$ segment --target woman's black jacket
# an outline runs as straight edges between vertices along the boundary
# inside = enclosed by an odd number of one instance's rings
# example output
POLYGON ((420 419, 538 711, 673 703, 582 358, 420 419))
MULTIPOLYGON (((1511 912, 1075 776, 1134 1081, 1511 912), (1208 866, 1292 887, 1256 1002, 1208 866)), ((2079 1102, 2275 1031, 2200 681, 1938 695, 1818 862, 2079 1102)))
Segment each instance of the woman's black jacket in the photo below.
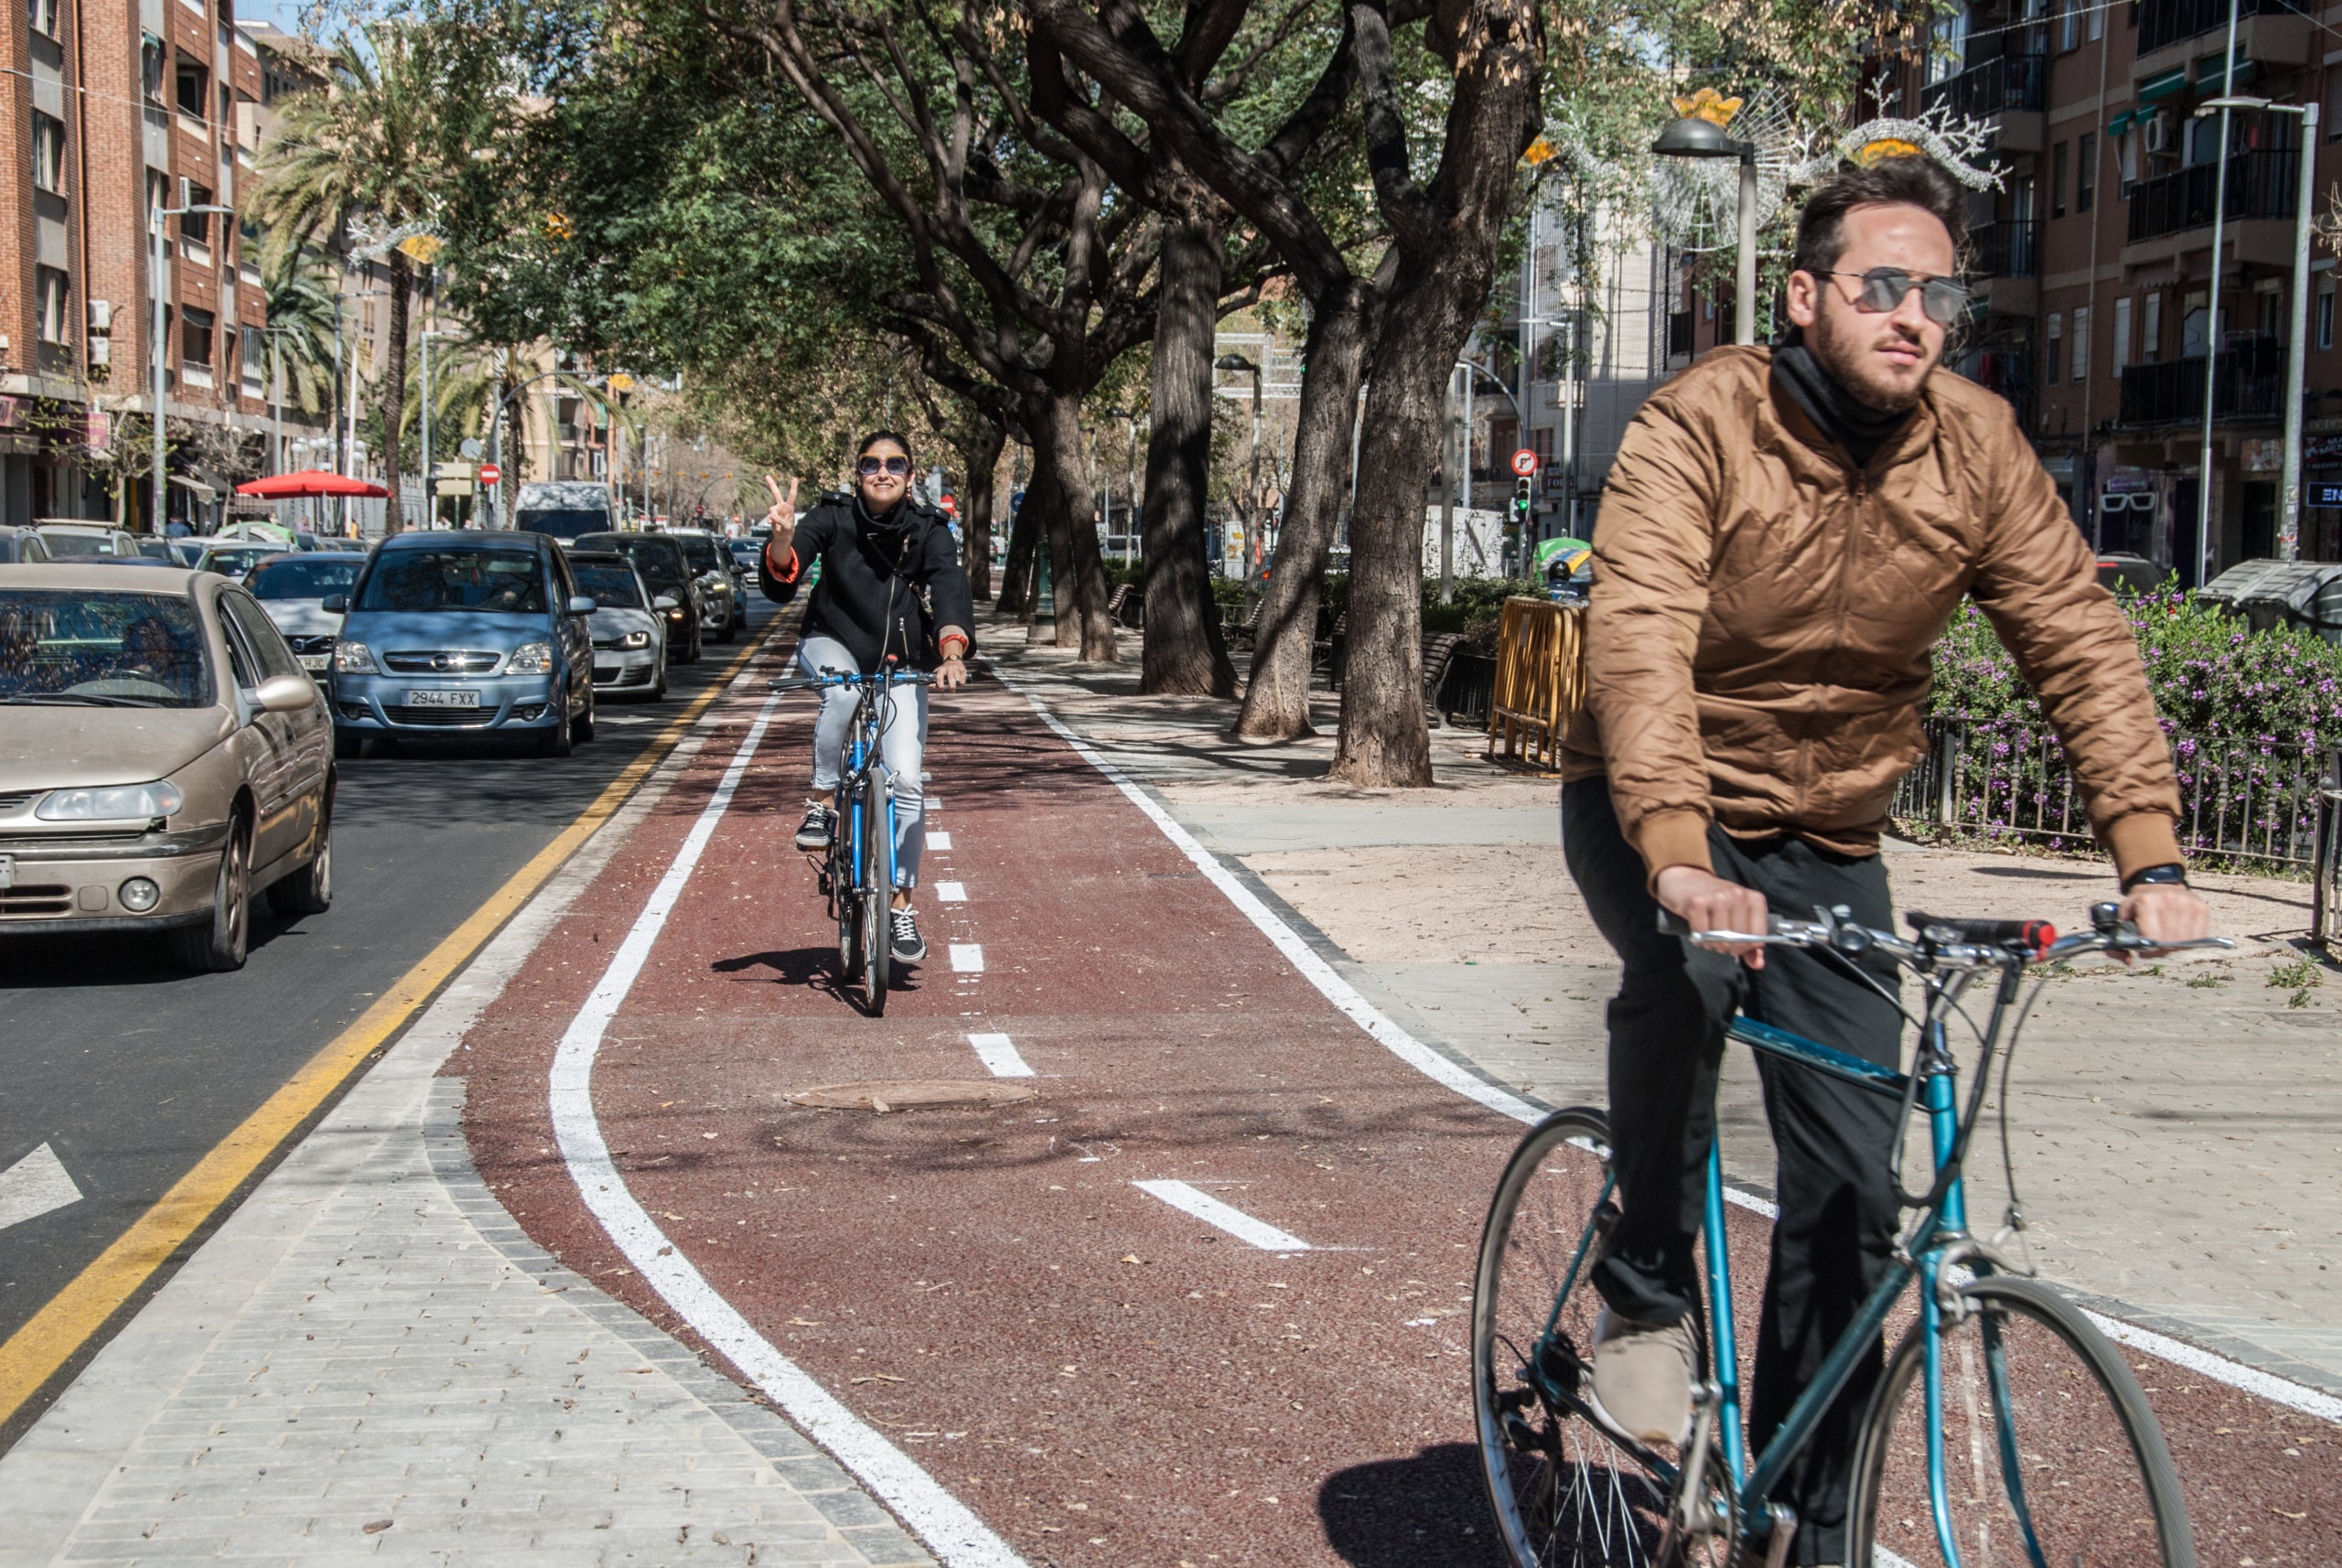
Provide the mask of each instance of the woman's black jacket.
POLYGON ((913 669, 932 670, 940 660, 934 639, 938 627, 955 626, 973 639, 972 593, 946 521, 940 512, 907 498, 884 522, 872 521, 854 496, 828 496, 798 521, 787 554, 777 560, 768 542, 758 575, 765 596, 781 605, 793 602, 814 560, 821 563, 820 576, 809 598, 800 636, 830 636, 847 647, 865 673, 889 654, 913 669))

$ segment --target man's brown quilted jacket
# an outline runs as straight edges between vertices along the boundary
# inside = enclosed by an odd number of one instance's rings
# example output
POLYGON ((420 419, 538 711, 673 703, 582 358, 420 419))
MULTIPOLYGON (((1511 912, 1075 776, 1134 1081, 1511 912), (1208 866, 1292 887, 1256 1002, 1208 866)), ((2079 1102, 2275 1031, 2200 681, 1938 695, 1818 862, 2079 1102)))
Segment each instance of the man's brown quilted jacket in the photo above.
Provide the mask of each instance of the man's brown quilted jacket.
POLYGON ((2004 400, 1940 371, 1908 424, 1861 469, 1773 382, 1767 349, 1719 349, 1654 393, 1629 427, 1610 473, 1599 517, 1586 645, 1587 703, 1564 741, 1564 778, 1606 775, 1620 822, 1652 874, 1674 864, 1710 867, 1704 835, 1711 819, 1737 837, 1794 833, 1844 854, 1875 853, 1896 781, 1921 755, 1931 648, 1969 594, 2005 643, 2064 743, 2096 833, 2122 872, 2178 859, 2175 774, 2132 636, 2108 592, 2095 583, 2094 560, 2004 400))

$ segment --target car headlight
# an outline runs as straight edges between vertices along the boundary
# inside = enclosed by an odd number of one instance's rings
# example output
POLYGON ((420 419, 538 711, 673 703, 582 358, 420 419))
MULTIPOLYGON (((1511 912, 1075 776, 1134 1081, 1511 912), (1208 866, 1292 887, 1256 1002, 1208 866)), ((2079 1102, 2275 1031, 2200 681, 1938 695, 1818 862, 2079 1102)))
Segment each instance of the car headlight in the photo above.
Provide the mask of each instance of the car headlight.
POLYGON ((142 820, 167 817, 180 811, 185 802, 183 792, 168 780, 134 786, 53 790, 42 799, 34 813, 40 820, 58 822, 142 820))
POLYGON ((682 605, 677 605, 667 609, 664 613, 672 620, 681 621, 684 618, 687 613, 687 607, 682 605))
POLYGON ((338 639, 334 646, 334 669, 338 672, 377 674, 381 672, 369 648, 364 643, 338 639))
POLYGON ((638 650, 647 647, 650 642, 650 634, 645 630, 639 629, 622 635, 618 639, 617 645, 620 650, 638 650))
POLYGON ((505 673, 516 675, 523 675, 550 673, 553 667, 553 649, 548 642, 532 642, 515 649, 508 658, 505 673))

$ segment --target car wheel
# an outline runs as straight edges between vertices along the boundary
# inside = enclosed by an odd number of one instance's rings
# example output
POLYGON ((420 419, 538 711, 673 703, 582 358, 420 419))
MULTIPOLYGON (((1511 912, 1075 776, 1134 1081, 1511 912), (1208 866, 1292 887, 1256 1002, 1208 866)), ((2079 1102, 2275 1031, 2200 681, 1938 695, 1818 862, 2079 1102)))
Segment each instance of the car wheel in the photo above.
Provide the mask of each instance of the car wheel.
POLYGON ((250 888, 250 829, 241 817, 233 821, 215 879, 214 899, 209 920, 174 929, 169 933, 174 955, 180 966, 193 972, 223 972, 240 970, 245 964, 248 950, 250 888))
POLYGON ((728 604, 725 616, 722 625, 716 634, 715 640, 720 643, 728 643, 732 641, 736 633, 736 609, 728 604))
POLYGON ((596 726, 596 699, 589 688, 584 713, 570 722, 569 732, 573 744, 584 744, 594 740, 596 726))
POLYGON ((700 662, 703 653, 703 641, 701 628, 695 618, 692 624, 683 663, 694 665, 700 662))
POLYGON ((268 890, 269 903, 277 913, 290 918, 327 913, 332 899, 331 836, 332 791, 329 788, 322 801, 314 853, 309 862, 299 870, 276 882, 268 890))
POLYGON ((666 662, 662 655, 658 667, 654 686, 648 699, 652 702, 663 701, 668 693, 668 677, 666 662))
POLYGON ((337 727, 334 733, 333 755, 336 758, 341 760, 356 759, 361 757, 364 745, 364 738, 355 732, 337 727))
POLYGON ((565 757, 572 755, 574 747, 573 733, 574 724, 564 716, 557 716, 556 721, 537 736, 538 755, 548 757, 565 757))

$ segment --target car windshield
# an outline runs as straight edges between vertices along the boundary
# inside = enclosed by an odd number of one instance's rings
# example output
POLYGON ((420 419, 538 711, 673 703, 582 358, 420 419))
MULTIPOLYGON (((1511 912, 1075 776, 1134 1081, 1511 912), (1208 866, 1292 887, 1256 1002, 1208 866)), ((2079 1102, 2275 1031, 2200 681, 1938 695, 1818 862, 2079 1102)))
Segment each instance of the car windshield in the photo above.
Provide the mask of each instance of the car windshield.
POLYGON ((597 536, 593 541, 595 548, 626 555, 654 591, 664 586, 681 586, 686 579, 677 541, 663 537, 617 534, 597 536))
POLYGON ((581 591, 593 596, 601 608, 642 608, 644 600, 638 587, 636 575, 629 567, 617 564, 572 561, 572 573, 581 591))
POLYGON ((43 532, 42 538, 52 554, 59 557, 97 555, 110 555, 114 553, 113 536, 104 534, 60 532, 43 532))
POLYGON ((213 688, 203 637, 195 607, 186 596, 103 590, 56 590, 0 587, 0 703, 193 708, 209 705, 213 688))
POLYGON ((694 571, 703 573, 720 569, 720 564, 713 541, 704 535, 678 535, 673 537, 676 543, 680 545, 694 571))
POLYGON ((574 541, 584 535, 607 529, 611 521, 607 510, 517 510, 513 525, 517 530, 540 533, 562 540, 574 541))
POLYGON ((541 615, 546 609, 543 569, 534 550, 424 547, 383 552, 375 561, 355 609, 365 611, 414 611, 459 610, 541 615))
POLYGON ((225 575, 241 576, 249 572, 258 562, 283 552, 281 547, 274 545, 213 548, 207 554, 208 569, 225 575))
POLYGON ((314 600, 351 591, 362 561, 356 557, 309 556, 276 560, 256 569, 244 580, 245 588, 261 600, 314 600))

